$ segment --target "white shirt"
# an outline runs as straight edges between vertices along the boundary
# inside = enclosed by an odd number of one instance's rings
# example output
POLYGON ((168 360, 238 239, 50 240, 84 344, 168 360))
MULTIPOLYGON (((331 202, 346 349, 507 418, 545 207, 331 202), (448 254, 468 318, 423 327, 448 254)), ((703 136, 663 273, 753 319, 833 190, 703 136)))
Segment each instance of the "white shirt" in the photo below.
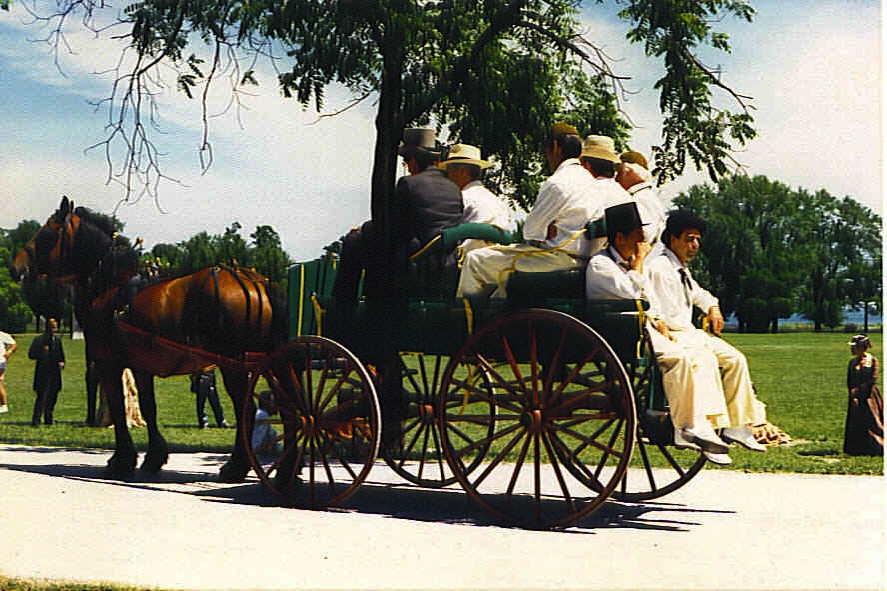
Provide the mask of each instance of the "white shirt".
MULTIPOLYGON (((515 214, 504 199, 499 198, 485 187, 478 179, 469 183, 462 188, 462 196, 464 207, 462 223, 474 222, 491 224, 503 229, 511 229, 514 225, 515 214)), ((461 247, 465 252, 490 245, 486 241, 475 239, 470 239, 462 242, 461 247)))
POLYGON ((5 332, 0 331, 0 356, 4 355, 8 347, 11 347, 17 343, 12 336, 5 332))
POLYGON ((630 187, 627 192, 632 196, 637 205, 641 220, 645 224, 644 229, 645 241, 652 245, 657 243, 664 228, 666 220, 665 209, 658 193, 649 182, 643 182, 630 187))
POLYGON ((549 178, 542 183, 536 203, 528 215, 523 230, 523 238, 543 242, 550 248, 559 248, 566 252, 580 256, 589 256, 603 245, 601 240, 589 241, 583 235, 573 239, 577 234, 583 231, 589 221, 602 217, 606 207, 627 201, 630 197, 613 179, 597 180, 583 167, 577 158, 571 158, 563 161, 549 178), (557 230, 553 239, 547 239, 548 228, 552 223, 557 230), (623 194, 618 198, 617 188, 623 194))
POLYGON ((586 298, 591 299, 645 299, 645 294, 647 290, 647 279, 635 270, 630 269, 630 261, 624 259, 613 246, 609 246, 590 258, 586 271, 586 298))
POLYGON ((463 223, 475 222, 491 224, 506 230, 512 226, 514 213, 505 200, 498 197, 485 187, 478 179, 469 183, 462 188, 462 195, 464 207, 463 223))
POLYGON ((645 272, 648 283, 648 293, 656 304, 658 315, 671 330, 686 330, 695 329, 693 322, 693 306, 697 307, 706 312, 712 307, 719 304, 718 299, 698 284, 687 269, 670 249, 665 248, 659 256, 648 256, 645 262, 645 272), (689 288, 685 287, 681 277, 681 268, 685 272, 690 284, 689 288))

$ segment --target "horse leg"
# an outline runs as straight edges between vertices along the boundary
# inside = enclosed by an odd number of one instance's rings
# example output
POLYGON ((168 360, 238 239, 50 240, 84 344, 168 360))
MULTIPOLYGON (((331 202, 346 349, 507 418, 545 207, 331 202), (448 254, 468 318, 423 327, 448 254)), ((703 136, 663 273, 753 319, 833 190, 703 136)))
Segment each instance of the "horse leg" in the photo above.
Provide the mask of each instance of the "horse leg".
POLYGON ((160 432, 157 421, 157 412, 153 374, 138 371, 133 372, 138 390, 139 405, 148 430, 148 449, 140 469, 146 472, 156 473, 167 463, 169 455, 167 442, 160 432))
POLYGON ((124 397, 122 385, 122 375, 123 367, 114 361, 95 362, 101 386, 106 393, 107 401, 115 432, 115 452, 108 461, 106 471, 111 476, 121 476, 130 474, 134 470, 137 459, 137 453, 126 420, 124 397))
MULTIPOLYGON (((242 408, 247 398, 248 372, 232 369, 222 369, 223 381, 231 399, 237 419, 234 446, 230 459, 220 468, 219 481, 229 483, 242 482, 245 478, 250 469, 250 462, 244 446, 244 429, 251 429, 251 425, 247 425, 242 419, 242 408)), ((253 405, 251 398, 247 403, 253 405)))

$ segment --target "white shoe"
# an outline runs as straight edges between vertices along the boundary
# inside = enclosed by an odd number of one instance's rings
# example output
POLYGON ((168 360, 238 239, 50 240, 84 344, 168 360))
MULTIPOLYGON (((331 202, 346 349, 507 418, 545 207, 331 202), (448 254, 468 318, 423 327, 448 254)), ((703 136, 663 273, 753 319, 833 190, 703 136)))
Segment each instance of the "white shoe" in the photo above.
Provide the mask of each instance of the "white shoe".
POLYGON ((8 405, 0 405, 0 414, 4 414, 9 412, 8 405))
POLYGON ((684 427, 675 431, 675 446, 681 449, 699 449, 716 454, 725 454, 729 452, 729 446, 717 436, 708 424, 699 429, 684 427))
POLYGON ((732 463, 732 461, 728 454, 724 453, 715 453, 704 451, 703 453, 708 460, 713 463, 720 465, 728 465, 732 463))
POLYGON ((758 452, 766 452, 767 448, 755 440, 752 430, 747 426, 740 426, 736 427, 729 427, 724 429, 721 434, 721 438, 726 442, 736 443, 750 450, 758 452))

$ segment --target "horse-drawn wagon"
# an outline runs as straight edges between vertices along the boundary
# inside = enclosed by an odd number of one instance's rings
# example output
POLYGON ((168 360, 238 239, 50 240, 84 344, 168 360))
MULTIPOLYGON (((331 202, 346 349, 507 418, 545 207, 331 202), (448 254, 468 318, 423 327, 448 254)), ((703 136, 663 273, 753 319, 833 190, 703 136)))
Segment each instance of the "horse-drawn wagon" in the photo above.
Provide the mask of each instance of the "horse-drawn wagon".
POLYGON ((335 260, 321 259, 291 266, 288 297, 289 335, 279 335, 281 303, 275 300, 273 287, 249 270, 221 267, 131 291, 130 250, 119 248, 110 231, 96 228, 88 215, 63 198, 62 205, 14 262, 18 272, 29 268, 75 284, 75 305, 114 415, 116 446, 108 470, 121 473, 134 468, 137 455, 125 423, 119 377, 124 366, 134 369, 150 439, 142 469, 159 470, 167 458, 166 442, 158 432, 151 377, 189 373, 218 365, 239 418, 233 455, 219 475, 227 481, 243 480, 251 465, 263 483, 287 505, 316 508, 339 505, 357 490, 374 467, 383 462, 405 479, 423 487, 461 486, 471 498, 503 522, 532 528, 565 527, 592 513, 609 498, 634 502, 661 497, 688 482, 706 463, 701 453, 674 449, 666 402, 644 328, 644 302, 585 300, 582 272, 513 274, 505 301, 472 302, 455 298, 455 278, 446 274, 424 277, 420 260, 399 280, 407 297, 399 306, 363 301, 354 309, 338 310, 330 295, 336 272, 335 260), (271 444, 253 443, 257 405, 271 411, 259 426, 277 431, 271 444))
POLYGON ((688 482, 706 463, 703 454, 672 447, 673 433, 657 369, 643 326, 645 302, 585 299, 583 272, 515 273, 509 282, 508 299, 479 302, 455 299, 455 284, 444 275, 427 282, 416 264, 404 281, 410 299, 399 309, 375 308, 363 300, 354 310, 338 311, 331 295, 336 270, 336 260, 320 259, 291 266, 289 278, 290 342, 269 354, 248 391, 258 397, 262 378, 273 389, 277 413, 273 420, 284 448, 274 458, 250 447, 249 454, 259 478, 287 504, 316 507, 339 504, 354 493, 380 459, 405 480, 427 488, 459 484, 473 500, 504 522, 534 528, 567 526, 594 512, 608 497, 633 502, 661 497, 688 482))

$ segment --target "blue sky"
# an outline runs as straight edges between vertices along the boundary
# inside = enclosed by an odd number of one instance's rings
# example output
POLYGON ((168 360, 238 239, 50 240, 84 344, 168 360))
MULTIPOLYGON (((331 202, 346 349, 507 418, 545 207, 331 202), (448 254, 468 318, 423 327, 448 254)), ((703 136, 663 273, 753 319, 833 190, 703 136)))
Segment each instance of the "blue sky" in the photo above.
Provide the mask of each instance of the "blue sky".
MULTIPOLYGON (((279 95, 273 73, 268 69, 260 73, 261 87, 243 99, 243 110, 225 109, 221 91, 213 103, 211 130, 216 163, 201 176, 198 151, 200 136, 198 105, 172 90, 159 96, 161 136, 154 138, 164 154, 163 172, 182 183, 161 183, 157 204, 149 196, 116 209, 129 237, 143 236, 146 245, 184 240, 201 231, 220 233, 235 220, 241 223, 245 237, 259 224, 273 225, 294 260, 315 258, 325 245, 368 217, 374 107, 371 103, 334 118, 324 118, 279 95)), ((736 157, 752 173, 811 191, 824 189, 839 197, 851 196, 881 214, 883 210, 881 5, 877 2, 768 0, 751 2, 758 12, 753 24, 725 21, 719 25, 732 35, 732 54, 706 53, 706 62, 721 65, 725 82, 753 98, 759 136, 736 157)), ((110 93, 111 78, 97 74, 114 65, 120 53, 119 42, 94 36, 74 26, 68 39, 73 52, 59 55, 60 73, 39 26, 30 24, 20 1, 0 17, 0 227, 11 228, 23 219, 44 220, 66 193, 79 204, 110 213, 123 198, 119 185, 106 183, 108 174, 103 151, 85 149, 104 140, 108 111, 93 104, 110 93)), ((583 18, 589 37, 606 50, 618 73, 633 76, 625 87, 634 92, 622 106, 638 127, 633 134, 632 147, 648 153, 650 145, 657 143, 661 118, 652 84, 660 74, 657 63, 623 40, 627 27, 616 20, 613 4, 584 3, 583 18)), ((693 171, 662 189, 665 199, 707 178, 693 171)), ((347 94, 334 88, 328 96, 327 108, 335 111, 347 103, 347 94)))

